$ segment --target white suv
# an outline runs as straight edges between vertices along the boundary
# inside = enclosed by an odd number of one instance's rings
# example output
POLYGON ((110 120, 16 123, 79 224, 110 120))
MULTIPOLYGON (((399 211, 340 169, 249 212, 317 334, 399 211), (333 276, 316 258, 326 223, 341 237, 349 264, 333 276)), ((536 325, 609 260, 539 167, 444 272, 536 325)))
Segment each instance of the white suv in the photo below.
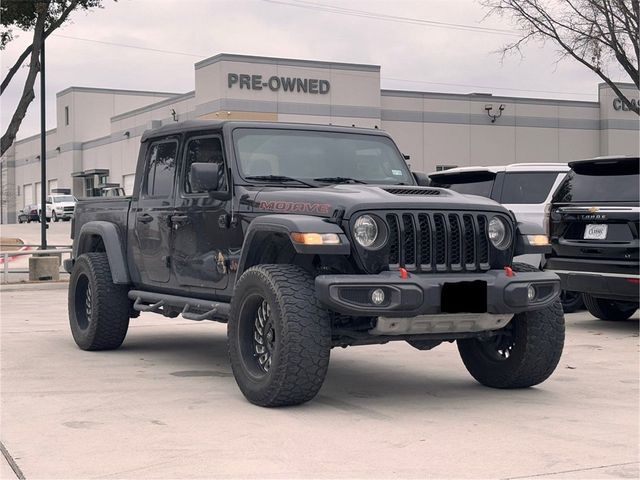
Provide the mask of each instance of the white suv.
MULTIPOLYGON (((548 231, 547 214, 553 194, 570 169, 566 163, 521 163, 499 166, 459 167, 429 174, 432 185, 451 189, 460 193, 476 195, 490 198, 502 204, 514 213, 518 221, 537 224, 548 231)), ((563 292, 561 298, 566 312, 574 311, 582 306, 580 294, 573 292, 563 292)), ((527 263, 536 267, 543 267, 544 256, 535 254, 516 257, 517 261, 527 263)))
POLYGON ((60 220, 69 220, 74 217, 75 207, 77 199, 72 195, 64 194, 57 194, 55 195, 49 195, 46 200, 46 215, 47 219, 56 222, 60 220))

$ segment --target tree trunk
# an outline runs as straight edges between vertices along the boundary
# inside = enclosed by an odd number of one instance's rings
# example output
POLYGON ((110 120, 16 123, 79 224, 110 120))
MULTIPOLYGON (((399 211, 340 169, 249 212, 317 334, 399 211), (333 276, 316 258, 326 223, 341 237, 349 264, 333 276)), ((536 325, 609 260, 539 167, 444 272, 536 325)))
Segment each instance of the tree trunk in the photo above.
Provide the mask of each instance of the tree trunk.
POLYGON ((34 29, 34 33, 29 71, 25 84, 21 98, 15 111, 10 123, 1 139, 0 146, 1 151, 0 154, 4 154, 12 145, 29 106, 35 97, 34 89, 33 89, 40 66, 39 58, 44 32, 45 20, 47 16, 49 2, 47 1, 38 15, 34 29))

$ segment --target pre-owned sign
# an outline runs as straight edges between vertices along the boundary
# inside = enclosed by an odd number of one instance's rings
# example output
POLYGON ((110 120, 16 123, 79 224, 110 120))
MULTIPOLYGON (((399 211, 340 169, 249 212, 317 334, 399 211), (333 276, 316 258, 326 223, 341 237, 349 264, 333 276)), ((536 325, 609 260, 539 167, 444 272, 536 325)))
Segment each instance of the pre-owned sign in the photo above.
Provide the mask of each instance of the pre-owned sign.
POLYGON ((313 94, 327 94, 330 90, 330 81, 323 79, 273 76, 266 79, 261 75, 256 75, 228 73, 228 89, 235 88, 251 90, 260 90, 268 88, 273 91, 295 92, 313 94))

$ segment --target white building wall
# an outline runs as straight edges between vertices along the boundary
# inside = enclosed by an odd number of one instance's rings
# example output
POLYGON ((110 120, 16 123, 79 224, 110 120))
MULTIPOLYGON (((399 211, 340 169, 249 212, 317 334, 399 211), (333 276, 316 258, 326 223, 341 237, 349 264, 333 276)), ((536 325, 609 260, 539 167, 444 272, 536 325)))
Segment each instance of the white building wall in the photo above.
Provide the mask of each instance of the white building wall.
MULTIPOLYGON (((83 178, 72 178, 71 173, 94 169, 109 169, 108 182, 129 185, 136 166, 141 135, 145 130, 175 121, 194 119, 257 120, 380 128, 389 132, 404 154, 410 155, 413 170, 429 172, 441 165, 458 166, 538 162, 553 162, 613 154, 640 154, 640 118, 632 112, 615 108, 616 96, 608 85, 599 85, 599 102, 584 102, 492 96, 488 94, 453 94, 380 90, 380 66, 221 54, 195 64, 195 90, 184 94, 71 87, 57 94, 57 128, 47 133, 48 180, 56 179, 59 188, 73 188, 74 194, 83 195, 83 178), (229 73, 261 76, 263 84, 273 76, 323 79, 330 82, 330 92, 322 94, 267 88, 249 89, 229 84, 229 73), (485 109, 490 104, 495 115, 504 104, 501 116, 492 122, 485 109), (69 125, 66 124, 65 106, 69 108, 69 125)), ((2 160, 8 164, 3 170, 3 221, 12 217, 8 214, 35 200, 35 184, 40 180, 40 141, 37 135, 17 142, 2 160), (32 185, 32 198, 24 199, 24 185, 32 185)), ((635 85, 623 83, 622 88, 633 98, 639 98, 635 85)))

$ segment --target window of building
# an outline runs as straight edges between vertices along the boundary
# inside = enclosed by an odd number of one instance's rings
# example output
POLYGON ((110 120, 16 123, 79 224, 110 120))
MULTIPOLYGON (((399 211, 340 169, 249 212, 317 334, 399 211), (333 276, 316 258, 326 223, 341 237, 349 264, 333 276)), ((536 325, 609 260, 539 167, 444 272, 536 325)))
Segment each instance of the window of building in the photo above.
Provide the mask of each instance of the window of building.
POLYGON ((206 137, 204 138, 195 138, 190 140, 188 144, 185 158, 184 185, 184 193, 202 193, 192 190, 190 182, 190 171, 192 163, 216 163, 218 166, 219 177, 218 178, 218 191, 226 191, 226 177, 224 173, 224 160, 221 140, 217 137, 206 137))
POLYGON ((104 185, 108 183, 108 175, 99 175, 98 180, 98 185, 104 185))
POLYGON ((64 107, 65 121, 65 125, 68 126, 70 122, 69 109, 69 107, 67 106, 64 107))
POLYGON ((167 197, 172 193, 175 170, 177 149, 178 143, 172 139, 168 141, 162 141, 151 145, 148 153, 147 172, 144 190, 145 196, 152 197, 167 197))
POLYGON ((90 197, 94 196, 95 181, 95 177, 93 176, 89 176, 84 178, 84 191, 85 197, 90 197))
POLYGON ((33 193, 33 185, 31 184, 25 184, 23 187, 23 207, 25 207, 33 203, 34 202, 33 193))
POLYGON ((558 174, 555 172, 528 172, 526 173, 508 173, 505 177, 502 193, 501 202, 505 204, 538 204, 544 202, 548 196, 551 188, 556 179, 558 174))
POLYGON ((443 171, 455 168, 458 166, 456 165, 436 165, 436 171, 443 171))

